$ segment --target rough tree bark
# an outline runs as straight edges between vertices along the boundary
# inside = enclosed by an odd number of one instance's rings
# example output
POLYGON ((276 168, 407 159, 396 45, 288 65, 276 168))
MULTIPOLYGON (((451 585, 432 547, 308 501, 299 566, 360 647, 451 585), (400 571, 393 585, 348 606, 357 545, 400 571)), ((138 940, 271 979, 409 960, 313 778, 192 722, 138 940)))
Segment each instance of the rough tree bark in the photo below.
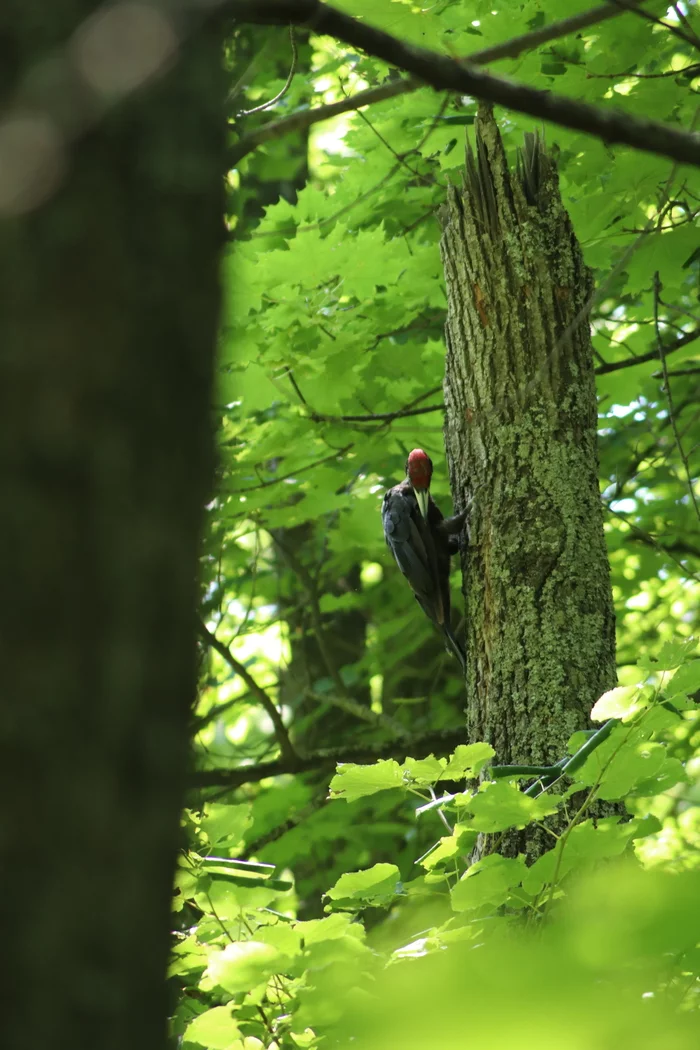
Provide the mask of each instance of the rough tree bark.
MULTIPOLYGON (((509 171, 500 135, 489 109, 482 106, 476 124, 477 157, 468 151, 464 190, 450 188, 443 212, 442 252, 448 291, 445 440, 457 509, 472 495, 471 544, 462 557, 466 608, 468 739, 490 741, 500 763, 549 763, 564 755, 568 736, 587 725, 592 703, 616 681, 614 616, 598 486, 597 413, 587 305, 593 283, 559 193, 556 170, 539 136, 527 136, 515 171, 509 171)), ((539 850, 536 837, 511 843, 533 855, 539 850)))
MULTIPOLYGON (((219 301, 218 255, 223 236, 224 98, 219 31, 211 28, 184 41, 167 74, 102 116, 80 139, 64 139, 67 165, 34 208, 5 196, 0 225, 0 542, 3 558, 0 622, 0 782, 4 809, 0 837, 0 922, 6 966, 0 1038, 2 1049, 153 1050, 166 1046, 166 968, 169 943, 171 887, 187 758, 189 714, 195 691, 194 615, 200 522, 211 471, 210 392, 219 301)), ((0 13, 0 50, 5 57, 0 89, 2 120, 12 118, 15 92, 76 58, 72 32, 97 5, 84 1, 46 7, 32 0, 0 13)), ((64 117, 76 115, 74 101, 53 94, 41 114, 60 143, 64 117)), ((15 126, 18 152, 3 155, 4 166, 23 161, 21 123, 15 126)), ((100 69, 109 58, 112 37, 101 41, 100 69)), ((147 10, 125 4, 124 19, 147 10)))

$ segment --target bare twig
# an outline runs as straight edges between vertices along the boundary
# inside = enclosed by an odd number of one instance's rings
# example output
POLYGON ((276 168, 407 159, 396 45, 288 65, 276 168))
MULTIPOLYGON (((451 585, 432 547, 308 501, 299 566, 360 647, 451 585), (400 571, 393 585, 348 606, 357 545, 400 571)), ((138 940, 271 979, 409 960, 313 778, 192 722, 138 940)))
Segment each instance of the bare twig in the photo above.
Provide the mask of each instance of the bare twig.
POLYGON ((415 408, 396 410, 392 412, 361 415, 347 415, 339 416, 317 413, 312 413, 309 418, 316 422, 345 423, 362 423, 391 422, 400 419, 444 410, 444 403, 439 403, 433 405, 415 408))
MULTIPOLYGON (((383 427, 397 419, 444 410, 443 403, 418 408, 420 402, 432 396, 441 390, 442 386, 436 386, 418 396, 401 409, 388 413, 369 413, 365 415, 330 415, 311 411, 309 417, 312 421, 320 423, 324 422, 335 423, 380 423, 383 427)), ((302 398, 307 406, 307 402, 302 398)))
POLYGON ((220 716, 237 704, 246 699, 251 694, 246 693, 214 706, 207 714, 202 716, 195 721, 192 726, 192 736, 200 733, 203 728, 213 721, 217 720, 220 716))
POLYGON ((667 399, 669 415, 676 445, 685 471, 689 493, 697 518, 700 523, 700 509, 694 487, 693 480, 687 456, 684 450, 677 426, 670 382, 666 362, 666 355, 660 331, 659 312, 659 297, 662 289, 658 270, 654 275, 653 289, 654 301, 654 320, 658 351, 664 377, 664 382, 663 386, 667 399))
POLYGON ((696 49, 700 51, 700 38, 689 20, 680 3, 673 0, 673 8, 681 24, 685 27, 688 39, 692 41, 696 49))
POLYGON ((382 727, 389 730, 399 736, 405 735, 405 730, 400 723, 381 712, 377 712, 347 696, 339 697, 329 694, 320 695, 309 689, 305 695, 312 700, 320 707, 324 704, 334 707, 364 722, 377 727, 382 727))
POLYGON ((241 489, 229 490, 227 494, 232 495, 241 494, 273 486, 291 478, 295 478, 300 474, 313 469, 325 463, 339 458, 346 453, 352 448, 354 443, 350 443, 339 449, 335 449, 332 453, 322 458, 279 477, 263 481, 256 485, 246 487, 241 489))
POLYGON ((663 372, 656 372, 652 373, 652 378, 664 378, 700 374, 700 366, 696 367, 683 368, 672 370, 666 370, 665 376, 663 372))
MULTIPOLYGON (((647 353, 627 358, 617 362, 607 363, 596 368, 596 374, 605 374, 653 360, 659 356, 659 350, 658 346, 647 353)), ((664 357, 700 338, 700 328, 685 334, 671 343, 666 342, 663 349, 664 357)))
POLYGON ((218 639, 207 627, 203 622, 199 621, 198 626, 199 634, 206 643, 219 654, 233 671, 242 678, 250 691, 258 700, 272 721, 282 757, 292 768, 298 757, 292 745, 278 709, 269 695, 258 683, 243 664, 234 657, 227 645, 218 639))
POLYGON ((305 822, 330 801, 325 786, 323 791, 317 794, 306 804, 281 824, 274 827, 269 831, 247 843, 240 859, 258 856, 263 848, 277 841, 290 831, 305 822))
MULTIPOLYGON (((660 449, 660 434, 666 427, 670 427, 670 420, 668 416, 658 424, 658 433, 646 447, 642 449, 637 448, 633 460, 628 466, 625 476, 617 475, 614 494, 609 498, 608 503, 614 503, 622 498, 625 487, 643 473, 666 462, 670 454, 670 449, 659 450, 655 456, 651 456, 655 449, 660 449), (646 465, 641 469, 642 463, 646 465)), ((684 409, 697 403, 695 398, 689 398, 676 407, 675 417, 679 419, 684 409)), ((681 433, 681 438, 693 426, 696 420, 700 415, 700 409, 697 409, 688 421, 681 433)))
POLYGON ((700 63, 694 63, 680 69, 672 69, 662 73, 650 73, 646 74, 633 72, 624 72, 607 74, 586 72, 586 79, 618 79, 623 78, 646 79, 659 79, 675 77, 685 74, 700 71, 700 63))
POLYGON ((297 51, 294 26, 290 25, 289 29, 292 52, 292 60, 290 69, 285 84, 279 93, 271 99, 262 104, 248 110, 242 110, 236 116, 248 116, 269 109, 283 98, 289 89, 291 85, 296 69, 298 55, 297 51))
POLYGON ((700 325, 700 316, 685 307, 680 307, 665 301, 659 296, 659 304, 663 306, 668 310, 675 314, 690 318, 700 325))
MULTIPOLYGON (((669 206, 668 202, 678 169, 678 161, 672 165, 667 179, 661 191, 660 198, 661 205, 656 216, 649 219, 645 227, 623 253, 598 287, 594 289, 589 298, 557 341, 555 345, 555 351, 564 345, 567 339, 588 316, 593 306, 604 298, 617 274, 621 273, 634 255, 643 245, 648 234, 653 231, 657 236, 669 206)), ((700 107, 696 107, 691 126, 693 132, 700 113, 700 107)), ((601 374, 601 367, 594 369, 597 374, 601 374)))
POLYGON ((629 516, 620 511, 613 509, 608 503, 603 504, 609 512, 627 524, 629 528, 633 530, 640 540, 648 546, 652 547, 675 563, 682 571, 684 577, 688 579, 692 579, 700 582, 700 576, 689 569, 677 558, 674 555, 670 549, 665 547, 654 537, 631 520, 629 516))
MULTIPOLYGON (((437 181, 434 176, 424 175, 412 168, 407 162, 404 155, 398 153, 391 144, 374 126, 367 116, 359 109, 356 113, 369 129, 379 140, 391 154, 399 165, 403 166, 416 178, 427 185, 434 185, 437 181)), ((341 81, 340 88, 346 98, 349 98, 341 81)), ((414 154, 419 151, 415 148, 409 150, 409 154, 414 154)))

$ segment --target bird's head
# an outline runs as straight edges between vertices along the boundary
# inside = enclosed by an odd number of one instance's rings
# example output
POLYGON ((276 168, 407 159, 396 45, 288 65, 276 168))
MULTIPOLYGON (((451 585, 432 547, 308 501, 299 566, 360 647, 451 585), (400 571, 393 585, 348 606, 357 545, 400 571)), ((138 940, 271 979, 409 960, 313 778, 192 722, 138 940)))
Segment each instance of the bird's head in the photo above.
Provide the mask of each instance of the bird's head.
POLYGON ((414 449, 409 454, 406 465, 406 474, 414 492, 422 515, 426 519, 428 512, 429 490, 433 467, 432 462, 423 449, 414 449))

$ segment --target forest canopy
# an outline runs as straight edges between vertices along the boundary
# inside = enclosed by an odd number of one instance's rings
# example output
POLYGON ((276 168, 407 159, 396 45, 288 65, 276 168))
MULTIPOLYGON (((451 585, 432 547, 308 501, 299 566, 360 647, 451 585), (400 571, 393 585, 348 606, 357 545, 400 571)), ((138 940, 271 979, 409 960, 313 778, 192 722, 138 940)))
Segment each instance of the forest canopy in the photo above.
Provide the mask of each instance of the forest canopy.
MULTIPOLYGON (((560 193, 594 281, 589 308, 598 415, 599 481, 616 623, 617 683, 593 708, 591 726, 609 725, 610 736, 550 789, 523 774, 500 778, 493 746, 464 734, 465 682, 429 620, 422 615, 383 541, 379 510, 383 493, 402 478, 408 450, 423 447, 434 460, 433 494, 446 515, 453 510, 443 435, 446 297, 439 215, 449 189, 465 183, 465 149, 474 149, 478 92, 431 90, 375 54, 307 25, 236 26, 226 50, 231 76, 225 299, 216 400, 219 464, 203 553, 201 688, 196 713, 197 786, 186 816, 191 846, 179 872, 176 905, 182 926, 171 972, 184 989, 173 1024, 187 1046, 542 1046, 602 1046, 618 1040, 689 1047, 697 1039, 698 943, 698 614, 700 555, 697 467, 700 461, 699 170, 660 154, 653 130, 639 150, 604 132, 605 121, 654 122, 693 137, 700 84, 700 48, 695 5, 628 10, 532 3, 483 4, 348 0, 334 8, 391 38, 451 58, 472 55, 510 85, 521 85, 526 103, 494 112, 513 169, 528 135, 538 133, 557 166, 560 193), (583 102, 598 116, 586 129, 527 112, 532 88, 556 100, 583 102), (545 826, 563 818, 536 863, 498 852, 508 830, 545 826)), ((458 631, 464 632, 460 568, 451 583, 458 631)), ((568 747, 573 755, 587 738, 578 733, 568 747)))

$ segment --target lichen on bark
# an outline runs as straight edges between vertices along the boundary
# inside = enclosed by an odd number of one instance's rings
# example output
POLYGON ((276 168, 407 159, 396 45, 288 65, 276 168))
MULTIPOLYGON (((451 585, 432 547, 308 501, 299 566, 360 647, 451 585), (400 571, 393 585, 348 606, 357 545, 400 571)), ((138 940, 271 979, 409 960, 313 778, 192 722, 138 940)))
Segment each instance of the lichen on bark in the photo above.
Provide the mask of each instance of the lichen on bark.
POLYGON ((499 763, 547 763, 562 757, 569 735, 587 725, 590 710, 597 697, 616 682, 614 616, 598 483, 597 416, 588 309, 593 282, 560 195, 556 169, 539 135, 527 135, 514 170, 510 170, 499 132, 489 108, 481 107, 476 123, 476 156, 468 149, 463 190, 450 187, 442 215, 441 247, 448 295, 445 440, 456 508, 473 498, 470 543, 461 556, 466 607, 467 717, 469 740, 485 739, 494 746, 499 763))

